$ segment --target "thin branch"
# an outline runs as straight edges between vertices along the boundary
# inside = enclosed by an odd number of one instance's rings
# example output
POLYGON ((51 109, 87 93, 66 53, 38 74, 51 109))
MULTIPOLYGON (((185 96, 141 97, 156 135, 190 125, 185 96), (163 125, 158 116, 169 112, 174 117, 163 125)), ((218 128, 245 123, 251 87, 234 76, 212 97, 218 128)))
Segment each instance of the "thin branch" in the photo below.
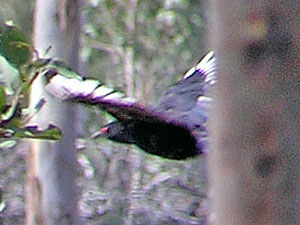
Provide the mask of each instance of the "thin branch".
POLYGON ((114 46, 110 44, 105 43, 98 41, 93 40, 89 40, 90 46, 94 49, 103 51, 110 54, 115 54, 119 56, 123 61, 124 58, 124 53, 122 49, 122 48, 114 46))
POLYGON ((116 38, 123 35, 119 34, 118 33, 117 29, 116 31, 117 25, 115 22, 116 18, 113 17, 111 13, 111 10, 109 10, 106 4, 101 4, 100 9, 100 14, 101 12, 104 16, 102 17, 104 20, 102 24, 102 26, 105 30, 109 36, 112 41, 113 46, 114 45, 118 45, 119 44, 116 38))
POLYGON ((127 9, 127 14, 126 21, 127 31, 131 33, 133 33, 135 30, 136 11, 138 0, 129 0, 129 3, 127 9))

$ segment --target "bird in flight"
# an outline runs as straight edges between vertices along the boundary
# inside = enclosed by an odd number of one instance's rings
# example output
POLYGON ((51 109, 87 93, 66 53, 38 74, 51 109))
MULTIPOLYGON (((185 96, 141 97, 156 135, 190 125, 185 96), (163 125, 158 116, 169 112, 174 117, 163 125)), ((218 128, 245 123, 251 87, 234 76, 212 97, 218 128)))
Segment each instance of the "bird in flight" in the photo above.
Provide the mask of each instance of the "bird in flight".
POLYGON ((84 78, 73 72, 69 73, 65 75, 54 66, 50 66, 45 69, 42 74, 46 77, 47 83, 45 89, 53 96, 62 100, 66 100, 88 104, 97 106, 111 114, 117 120, 104 126, 97 132, 93 136, 94 138, 101 137, 107 138, 116 142, 136 145, 141 149, 148 153, 170 159, 181 160, 198 156, 204 153, 207 145, 207 135, 206 122, 209 116, 209 109, 213 100, 208 95, 209 89, 216 84, 216 74, 217 66, 214 54, 211 50, 198 63, 198 64, 187 71, 182 79, 166 90, 159 100, 159 103, 155 106, 142 105, 135 100, 128 98, 123 94, 105 86, 98 81, 84 78))

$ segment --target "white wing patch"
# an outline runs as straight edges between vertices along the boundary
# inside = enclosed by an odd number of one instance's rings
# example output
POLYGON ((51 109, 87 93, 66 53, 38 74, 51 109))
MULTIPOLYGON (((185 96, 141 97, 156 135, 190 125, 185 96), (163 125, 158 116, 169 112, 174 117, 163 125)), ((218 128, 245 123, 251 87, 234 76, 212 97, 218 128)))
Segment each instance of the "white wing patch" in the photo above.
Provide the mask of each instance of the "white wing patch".
POLYGON ((121 99, 125 97, 125 94, 120 92, 115 92, 113 93, 108 95, 103 98, 103 100, 114 100, 121 99))
POLYGON ((93 92, 91 97, 94 98, 101 98, 110 94, 114 92, 115 91, 111 88, 107 87, 103 85, 99 87, 93 92))
POLYGON ((216 70, 217 68, 216 59, 213 51, 209 51, 204 57, 196 66, 192 68, 184 75, 184 79, 185 79, 191 76, 197 72, 201 73, 205 78, 204 78, 206 83, 208 83, 211 85, 215 84, 216 80, 216 70))
POLYGON ((118 101, 126 103, 133 103, 138 101, 133 98, 126 97, 124 93, 118 92, 113 89, 106 86, 100 84, 100 82, 96 80, 88 79, 67 78, 59 74, 57 74, 51 78, 46 85, 45 90, 53 96, 61 100, 66 100, 70 99, 71 100, 77 97, 89 99, 97 99, 105 101, 118 101))

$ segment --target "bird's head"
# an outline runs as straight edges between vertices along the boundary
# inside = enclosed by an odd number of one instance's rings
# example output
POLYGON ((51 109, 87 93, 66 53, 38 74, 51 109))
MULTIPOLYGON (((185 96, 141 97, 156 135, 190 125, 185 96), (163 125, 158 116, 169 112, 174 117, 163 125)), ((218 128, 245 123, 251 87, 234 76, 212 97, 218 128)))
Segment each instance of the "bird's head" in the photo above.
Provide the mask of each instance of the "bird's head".
POLYGON ((119 121, 115 121, 104 126, 98 131, 92 135, 92 138, 104 137, 117 142, 131 144, 135 144, 133 136, 132 138, 132 133, 120 122, 119 121))

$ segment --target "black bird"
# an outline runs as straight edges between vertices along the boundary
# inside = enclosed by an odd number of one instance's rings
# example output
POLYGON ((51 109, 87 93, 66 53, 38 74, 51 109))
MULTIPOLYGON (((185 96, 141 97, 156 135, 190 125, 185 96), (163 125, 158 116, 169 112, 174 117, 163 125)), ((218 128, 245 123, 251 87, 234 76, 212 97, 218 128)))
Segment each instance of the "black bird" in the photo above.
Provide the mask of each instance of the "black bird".
POLYGON ((63 100, 70 100, 98 106, 109 113, 118 120, 101 128, 101 130, 93 135, 93 137, 102 136, 117 142, 136 145, 148 153, 171 159, 182 160, 202 154, 205 150, 207 139, 207 132, 205 124, 208 118, 209 109, 212 100, 207 95, 207 90, 216 83, 216 60, 213 52, 209 52, 201 59, 197 65, 189 70, 184 76, 184 78, 176 83, 165 92, 160 99, 159 103, 156 107, 144 106, 133 100, 125 97, 125 95, 101 84, 97 81, 83 78, 74 74, 65 76, 58 70, 54 67, 47 68, 44 74, 48 79, 48 83, 45 88, 49 93, 63 100))

